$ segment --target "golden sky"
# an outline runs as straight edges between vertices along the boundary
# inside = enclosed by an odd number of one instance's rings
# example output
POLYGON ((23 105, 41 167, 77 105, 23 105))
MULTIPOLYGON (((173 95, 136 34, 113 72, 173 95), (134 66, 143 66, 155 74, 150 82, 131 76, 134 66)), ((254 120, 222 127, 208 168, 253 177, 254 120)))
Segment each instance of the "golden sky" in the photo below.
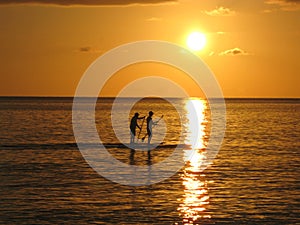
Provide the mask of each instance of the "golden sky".
MULTIPOLYGON (((195 52, 210 68, 215 75, 226 97, 300 97, 300 0, 166 0, 50 0, 46 1, 38 0, 0 0, 0 96, 73 96, 80 79, 90 64, 100 56, 114 47, 131 42, 143 40, 159 40, 168 41, 187 48, 186 41, 188 35, 195 30, 201 32, 206 35, 207 43, 203 50, 195 52)), ((193 82, 187 78, 185 74, 169 66, 156 65, 150 66, 146 63, 144 68, 140 65, 133 65, 118 72, 112 82, 108 83, 102 93, 106 96, 115 96, 125 84, 140 76, 158 75, 170 78, 186 89, 192 95, 197 95, 198 91, 193 82)), ((150 88, 156 84, 149 84, 143 88, 150 88)), ((165 89, 161 87, 163 96, 165 89)), ((132 95, 137 94, 132 90, 132 95)))

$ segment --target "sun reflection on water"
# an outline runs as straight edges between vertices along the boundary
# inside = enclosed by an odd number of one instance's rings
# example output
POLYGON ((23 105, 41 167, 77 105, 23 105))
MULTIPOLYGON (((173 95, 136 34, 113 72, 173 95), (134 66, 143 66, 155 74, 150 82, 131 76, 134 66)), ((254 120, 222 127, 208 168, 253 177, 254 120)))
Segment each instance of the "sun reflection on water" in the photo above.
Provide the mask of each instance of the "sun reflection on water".
POLYGON ((207 109, 205 100, 199 99, 190 99, 186 101, 185 107, 187 114, 187 135, 185 139, 185 144, 191 146, 191 149, 184 150, 184 156, 185 166, 181 178, 184 189, 184 193, 181 199, 179 199, 180 203, 178 209, 180 215, 183 219, 183 224, 198 224, 202 218, 210 218, 210 215, 206 211, 207 207, 209 204, 209 197, 207 183, 205 176, 201 171, 201 166, 205 159, 205 151, 206 143, 205 138, 207 135, 206 126, 207 122, 205 113, 207 109))
POLYGON ((205 148, 204 135, 205 137, 205 123, 206 119, 205 116, 205 112, 207 108, 205 100, 194 98, 196 99, 190 99, 186 101, 185 107, 187 115, 187 124, 186 128, 187 132, 187 135, 185 139, 185 144, 191 145, 192 149, 201 149, 205 148))

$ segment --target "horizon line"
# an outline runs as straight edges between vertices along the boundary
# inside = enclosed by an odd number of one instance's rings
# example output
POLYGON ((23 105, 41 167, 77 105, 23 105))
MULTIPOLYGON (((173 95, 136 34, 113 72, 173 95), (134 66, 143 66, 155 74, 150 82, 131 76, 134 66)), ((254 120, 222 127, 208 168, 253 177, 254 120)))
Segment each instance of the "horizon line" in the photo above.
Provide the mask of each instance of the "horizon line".
MULTIPOLYGON (((199 98, 206 99, 206 97, 188 96, 190 97, 178 96, 161 96, 163 97, 155 96, 150 96, 146 97, 138 96, 124 96, 120 97, 116 96, 98 96, 97 98, 111 98, 109 99, 116 98, 142 98, 154 99, 161 98, 199 98)), ((46 96, 40 95, 42 96, 36 95, 38 96, 30 95, 23 95, 25 96, 17 95, 13 96, 15 95, 9 96, 11 95, 4 96, 6 95, 1 96, 0 94, 0 98, 74 98, 75 96, 46 96)), ((291 99, 291 100, 295 99, 300 99, 300 97, 245 97, 247 96, 236 97, 230 96, 232 97, 224 97, 224 99, 262 99, 260 100, 267 99, 275 99, 273 100, 279 99, 277 100, 284 99, 291 99)), ((76 96, 78 98, 94 98, 96 97, 90 96, 80 96, 82 97, 76 96)), ((217 97, 216 99, 222 99, 218 97, 217 97)), ((210 98, 213 99, 214 99, 214 97, 210 98)))

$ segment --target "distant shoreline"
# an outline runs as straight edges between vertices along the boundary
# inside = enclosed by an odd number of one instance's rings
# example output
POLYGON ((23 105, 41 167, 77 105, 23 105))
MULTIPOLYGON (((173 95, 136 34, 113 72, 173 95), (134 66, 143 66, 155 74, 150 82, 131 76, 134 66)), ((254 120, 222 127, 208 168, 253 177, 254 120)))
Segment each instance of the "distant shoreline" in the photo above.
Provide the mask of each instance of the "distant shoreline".
MULTIPOLYGON (((0 100, 17 99, 23 100, 25 99, 29 99, 33 100, 34 99, 39 100, 46 99, 53 100, 58 99, 62 100, 63 99, 70 100, 74 98, 75 97, 67 96, 0 96, 0 100)), ((246 100, 260 101, 271 100, 300 100, 300 97, 226 97, 223 99, 228 100, 239 100, 237 101, 246 100)), ((119 97, 117 98, 130 99, 140 99, 143 97, 119 97)), ((170 99, 183 99, 186 97, 163 97, 161 98, 170 99)), ((107 97, 98 97, 98 99, 115 99, 116 97, 109 96, 107 97)), ((160 97, 147 97, 144 99, 160 99, 160 97)), ((86 99, 91 99, 95 97, 81 97, 79 98, 86 99)), ((197 97, 189 97, 192 98, 199 98, 197 97)))

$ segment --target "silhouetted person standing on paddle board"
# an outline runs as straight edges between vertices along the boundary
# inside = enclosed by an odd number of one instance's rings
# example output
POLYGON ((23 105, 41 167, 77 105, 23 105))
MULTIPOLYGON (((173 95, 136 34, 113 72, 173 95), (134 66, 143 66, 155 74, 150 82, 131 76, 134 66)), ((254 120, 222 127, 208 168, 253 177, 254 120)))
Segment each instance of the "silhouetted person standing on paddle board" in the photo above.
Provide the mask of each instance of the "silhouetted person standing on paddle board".
POLYGON ((149 116, 147 118, 147 129, 148 141, 148 145, 150 144, 152 137, 152 129, 153 125, 155 125, 158 123, 154 123, 152 119, 152 115, 155 114, 151 111, 149 111, 149 116))
POLYGON ((137 126, 140 130, 142 128, 138 125, 137 121, 138 119, 142 119, 146 117, 138 117, 139 115, 139 113, 135 113, 131 120, 130 125, 130 132, 131 134, 130 143, 134 143, 135 141, 136 132, 136 128, 137 126))

